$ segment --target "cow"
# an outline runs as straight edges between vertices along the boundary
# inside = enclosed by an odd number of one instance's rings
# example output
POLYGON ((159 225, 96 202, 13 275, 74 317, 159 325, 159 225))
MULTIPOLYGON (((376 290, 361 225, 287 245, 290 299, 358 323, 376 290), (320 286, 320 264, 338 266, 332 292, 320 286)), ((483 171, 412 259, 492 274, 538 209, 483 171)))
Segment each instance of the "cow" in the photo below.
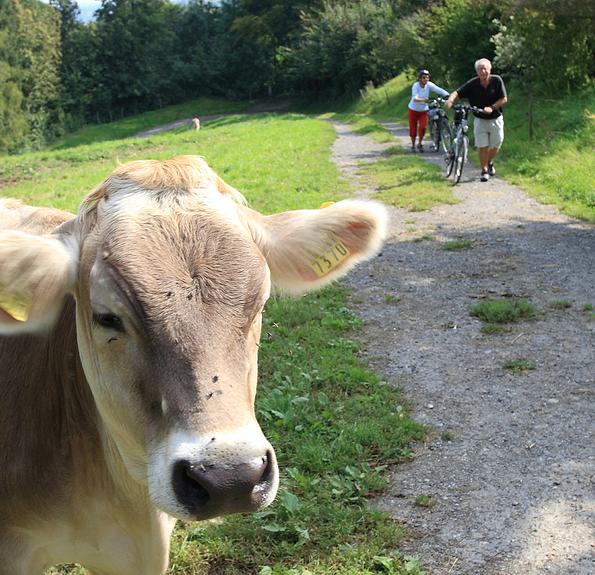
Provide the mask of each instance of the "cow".
POLYGON ((379 250, 386 233, 387 212, 381 204, 362 200, 342 200, 322 209, 296 210, 266 216, 248 207, 241 193, 226 183, 199 156, 180 156, 166 161, 146 160, 121 164, 82 201, 76 215, 54 209, 29 207, 14 200, 0 200, 0 563, 2 575, 35 575, 58 563, 80 563, 96 575, 162 575, 167 569, 171 533, 176 520, 204 520, 232 513, 258 511, 273 502, 280 477, 274 452, 258 424, 254 407, 262 310, 272 290, 296 296, 330 283, 379 250))

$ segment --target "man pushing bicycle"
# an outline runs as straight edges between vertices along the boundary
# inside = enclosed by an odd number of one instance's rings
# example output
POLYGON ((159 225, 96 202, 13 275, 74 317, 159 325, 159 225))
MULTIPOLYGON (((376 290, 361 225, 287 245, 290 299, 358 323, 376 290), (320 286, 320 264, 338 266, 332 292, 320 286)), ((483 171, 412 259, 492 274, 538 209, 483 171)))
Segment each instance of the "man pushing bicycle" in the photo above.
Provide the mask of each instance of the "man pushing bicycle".
POLYGON ((479 156, 481 167, 481 181, 485 182, 496 173, 493 161, 503 141, 504 135, 504 122, 501 108, 507 103, 507 95, 504 83, 500 76, 491 74, 491 62, 484 57, 474 62, 477 76, 471 79, 449 95, 444 107, 450 109, 458 98, 468 99, 471 105, 481 109, 481 111, 472 111, 475 117, 474 126, 474 137, 475 145, 479 150, 479 156))

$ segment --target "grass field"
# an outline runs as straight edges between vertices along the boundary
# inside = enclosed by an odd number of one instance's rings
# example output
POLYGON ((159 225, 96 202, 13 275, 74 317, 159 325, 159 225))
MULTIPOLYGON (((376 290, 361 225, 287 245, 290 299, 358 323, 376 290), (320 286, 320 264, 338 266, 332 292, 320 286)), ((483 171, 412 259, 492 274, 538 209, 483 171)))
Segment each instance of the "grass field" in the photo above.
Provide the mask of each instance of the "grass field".
POLYGON ((221 113, 244 112, 249 106, 249 102, 233 102, 219 99, 202 98, 147 112, 108 123, 86 126, 65 136, 52 145, 52 149, 64 149, 82 145, 124 138, 129 137, 153 127, 184 119, 221 113))
MULTIPOLYGON (((303 298, 270 300, 266 310, 260 358, 260 377, 257 411, 263 429, 277 451, 281 472, 281 489, 274 505, 255 515, 233 516, 215 523, 179 524, 174 533, 170 575, 308 575, 421 574, 417 561, 402 557, 397 550, 404 529, 385 514, 372 510, 367 501, 387 487, 387 465, 409 458, 409 443, 425 431, 408 417, 403 397, 360 362, 353 336, 361 322, 348 309, 348 293, 336 286, 303 298)), ((280 116, 228 116, 206 125, 200 132, 180 129, 144 140, 103 138, 101 142, 77 145, 1 159, 0 176, 4 183, 2 193, 37 204, 50 205, 74 211, 83 195, 108 175, 118 162, 141 158, 164 158, 186 153, 203 155, 224 179, 244 193, 253 207, 267 213, 291 208, 318 207, 322 202, 343 198, 351 192, 329 157, 335 131, 327 122, 295 114, 280 116)), ((83 572, 76 566, 66 566, 50 572, 73 575, 83 572)))
POLYGON ((437 205, 450 204, 455 204, 460 201, 454 196, 452 185, 444 176, 440 168, 425 161, 400 147, 394 146, 388 150, 386 156, 376 162, 361 164, 360 173, 370 178, 378 191, 376 198, 388 204, 407 209, 412 212, 428 210, 437 205))
POLYGON ((13 183, 2 188, 2 194, 21 198, 29 202, 75 211, 81 197, 106 177, 118 163, 136 159, 163 159, 182 154, 197 154, 203 156, 226 181, 243 192, 253 206, 267 213, 284 209, 318 207, 323 201, 341 199, 348 191, 347 185, 338 178, 337 169, 330 163, 330 146, 334 138, 334 130, 325 122, 298 115, 287 114, 282 116, 227 116, 211 122, 198 132, 187 129, 179 129, 145 139, 130 138, 77 146, 62 150, 55 150, 5 157, 0 160, 0 179, 13 183))

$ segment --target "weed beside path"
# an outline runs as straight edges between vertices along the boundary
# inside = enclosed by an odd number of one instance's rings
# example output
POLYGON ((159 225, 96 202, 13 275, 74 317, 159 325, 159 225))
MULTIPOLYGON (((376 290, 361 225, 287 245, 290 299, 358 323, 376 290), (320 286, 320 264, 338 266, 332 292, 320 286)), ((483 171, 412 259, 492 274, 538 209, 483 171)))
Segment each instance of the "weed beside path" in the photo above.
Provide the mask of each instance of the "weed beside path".
MULTIPOLYGON (((367 322, 362 336, 366 359, 391 382, 403 388, 416 405, 414 416, 435 431, 418 447, 415 460, 395 468, 390 496, 377 499, 376 505, 406 524, 411 535, 401 550, 418 556, 432 575, 570 575, 588 575, 595 570, 593 560, 595 504, 592 481, 595 452, 594 421, 595 323, 591 309, 595 299, 595 228, 560 214, 554 207, 542 205, 499 178, 481 184, 468 165, 462 184, 453 189, 460 203, 414 213, 401 209, 392 210, 391 238, 379 257, 355 270, 345 283, 353 290, 352 302, 367 322), (482 300, 526 299, 538 311, 532 319, 500 324, 498 331, 481 330, 486 324, 470 312, 482 300), (440 249, 452 241, 466 249, 440 249)), ((334 149, 334 159, 349 176, 358 157, 357 146, 361 141, 364 159, 369 155, 369 140, 341 128, 334 149), (343 135, 349 135, 348 155, 344 155, 343 135)), ((374 190, 366 179, 367 187, 357 193, 373 198, 374 190)))

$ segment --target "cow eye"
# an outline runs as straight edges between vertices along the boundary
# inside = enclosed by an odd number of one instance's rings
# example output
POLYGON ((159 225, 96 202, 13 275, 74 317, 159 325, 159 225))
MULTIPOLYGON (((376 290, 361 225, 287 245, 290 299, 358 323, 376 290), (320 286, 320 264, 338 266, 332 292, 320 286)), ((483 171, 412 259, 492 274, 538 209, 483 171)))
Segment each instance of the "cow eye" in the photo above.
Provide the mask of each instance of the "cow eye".
POLYGON ((103 313, 93 312, 93 323, 98 326, 111 330, 123 333, 125 331, 123 323, 121 319, 117 316, 113 314, 109 313, 103 313))

